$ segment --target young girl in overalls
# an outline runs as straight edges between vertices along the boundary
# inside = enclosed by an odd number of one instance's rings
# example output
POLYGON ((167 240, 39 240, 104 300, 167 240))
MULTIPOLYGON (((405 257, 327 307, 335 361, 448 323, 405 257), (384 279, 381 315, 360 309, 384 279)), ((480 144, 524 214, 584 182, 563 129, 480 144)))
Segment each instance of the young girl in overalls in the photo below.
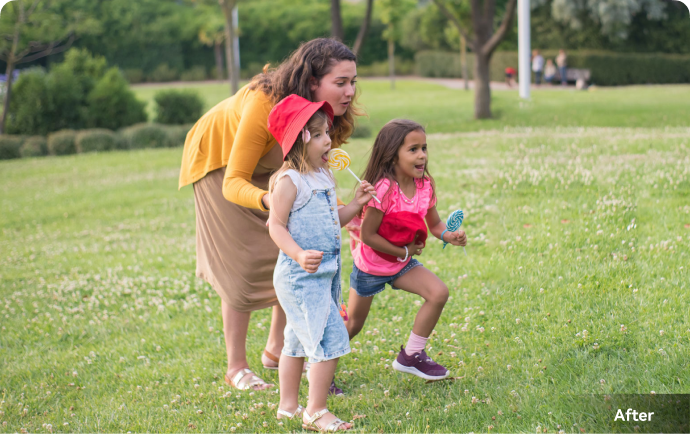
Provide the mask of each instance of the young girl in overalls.
POLYGON ((421 124, 408 120, 396 119, 387 123, 377 135, 364 176, 374 184, 376 195, 382 202, 370 201, 365 208, 360 233, 361 241, 353 247, 354 266, 350 279, 350 290, 347 327, 351 339, 360 332, 368 315, 374 295, 384 290, 386 285, 422 296, 424 302, 416 316, 407 342, 392 365, 393 369, 429 380, 439 380, 449 375, 449 371, 432 360, 424 351, 427 340, 438 322, 449 295, 447 285, 412 256, 422 254, 428 230, 437 238, 456 246, 465 246, 467 239, 464 231, 449 232, 437 212, 434 182, 429 172, 426 134, 421 124))
POLYGON ((283 149, 284 164, 270 179, 271 204, 268 231, 280 250, 274 273, 274 285, 279 302, 286 314, 287 324, 284 333, 284 344, 279 363, 280 400, 277 418, 303 416, 303 428, 318 431, 335 431, 351 429, 352 425, 341 420, 329 412, 326 406, 327 395, 337 366, 338 358, 350 352, 348 334, 338 308, 341 297, 341 222, 349 222, 372 197, 373 187, 364 180, 359 187, 352 202, 338 210, 333 174, 328 168, 328 155, 331 145, 328 129, 333 117, 332 107, 326 102, 310 102, 296 95, 290 95, 276 105, 269 115, 269 130, 283 149), (311 364, 308 405, 304 410, 298 403, 299 387, 305 356, 311 364))

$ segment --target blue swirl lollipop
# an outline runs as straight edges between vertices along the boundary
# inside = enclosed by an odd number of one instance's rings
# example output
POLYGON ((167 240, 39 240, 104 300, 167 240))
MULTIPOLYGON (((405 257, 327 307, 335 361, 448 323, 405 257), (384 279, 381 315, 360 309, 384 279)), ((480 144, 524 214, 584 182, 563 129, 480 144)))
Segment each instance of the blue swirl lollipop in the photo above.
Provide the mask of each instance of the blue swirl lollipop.
MULTIPOLYGON (((449 216, 446 223, 447 227, 447 231, 451 232, 455 232, 459 230, 463 222, 464 214, 462 210, 456 210, 449 216)), ((443 250, 448 243, 443 241, 443 250)), ((467 253, 464 246, 464 251, 467 256, 467 253)))

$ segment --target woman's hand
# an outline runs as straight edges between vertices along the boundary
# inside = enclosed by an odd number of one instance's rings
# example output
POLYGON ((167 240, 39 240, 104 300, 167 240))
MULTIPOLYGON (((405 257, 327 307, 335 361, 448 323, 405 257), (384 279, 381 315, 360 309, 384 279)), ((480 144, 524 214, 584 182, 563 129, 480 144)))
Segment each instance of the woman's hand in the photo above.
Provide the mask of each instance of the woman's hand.
POLYGON ((465 231, 460 230, 457 232, 448 232, 450 231, 445 232, 443 237, 443 241, 456 246, 466 246, 467 242, 467 237, 465 231))
POLYGON ((323 252, 319 251, 311 250, 303 250, 298 253, 297 257, 297 261, 304 270, 309 273, 314 273, 317 271, 323 257, 323 252))
POLYGON ((367 181, 362 180, 358 188, 355 193, 355 201, 362 207, 371 200, 373 196, 376 191, 374 187, 367 181))
POLYGON ((263 195, 261 200, 263 205, 267 210, 270 209, 270 200, 269 195, 268 193, 263 195))

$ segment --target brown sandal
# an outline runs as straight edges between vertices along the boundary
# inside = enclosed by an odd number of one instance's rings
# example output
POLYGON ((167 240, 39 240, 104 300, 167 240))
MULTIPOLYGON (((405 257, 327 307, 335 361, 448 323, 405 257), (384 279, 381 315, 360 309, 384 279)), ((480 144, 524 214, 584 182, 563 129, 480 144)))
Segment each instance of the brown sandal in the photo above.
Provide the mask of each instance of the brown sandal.
MULTIPOLYGON (((265 349, 263 355, 269 359, 270 360, 276 363, 276 366, 269 366, 263 363, 263 367, 268 370, 278 370, 279 358, 265 349)), ((304 362, 303 367, 303 371, 301 372, 306 372, 308 368, 308 362, 304 362)))
POLYGON ((231 380, 226 373, 225 378, 225 382, 229 385, 239 390, 246 390, 251 388, 256 391, 264 390, 274 386, 273 384, 267 383, 262 379, 255 375, 251 370, 247 368, 243 368, 238 371, 231 380), (251 378, 246 382, 241 384, 241 382, 247 375, 251 375, 251 378), (255 388, 257 386, 269 386, 267 387, 255 388))
POLYGON ((276 363, 276 366, 269 366, 265 364, 263 364, 263 368, 270 370, 278 370, 278 368, 279 358, 269 352, 265 349, 263 355, 271 361, 276 363))

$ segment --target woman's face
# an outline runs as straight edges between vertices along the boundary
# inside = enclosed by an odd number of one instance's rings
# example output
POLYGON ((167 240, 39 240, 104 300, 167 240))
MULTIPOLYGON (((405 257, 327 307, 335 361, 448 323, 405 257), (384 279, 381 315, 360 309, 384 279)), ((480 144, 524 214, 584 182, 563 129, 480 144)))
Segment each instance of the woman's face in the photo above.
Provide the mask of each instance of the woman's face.
POLYGON ((334 112, 334 116, 343 116, 351 102, 356 90, 355 86, 357 74, 356 69, 356 62, 345 60, 334 65, 330 72, 323 77, 319 83, 314 82, 311 87, 312 94, 314 102, 326 101, 330 104, 334 112))

